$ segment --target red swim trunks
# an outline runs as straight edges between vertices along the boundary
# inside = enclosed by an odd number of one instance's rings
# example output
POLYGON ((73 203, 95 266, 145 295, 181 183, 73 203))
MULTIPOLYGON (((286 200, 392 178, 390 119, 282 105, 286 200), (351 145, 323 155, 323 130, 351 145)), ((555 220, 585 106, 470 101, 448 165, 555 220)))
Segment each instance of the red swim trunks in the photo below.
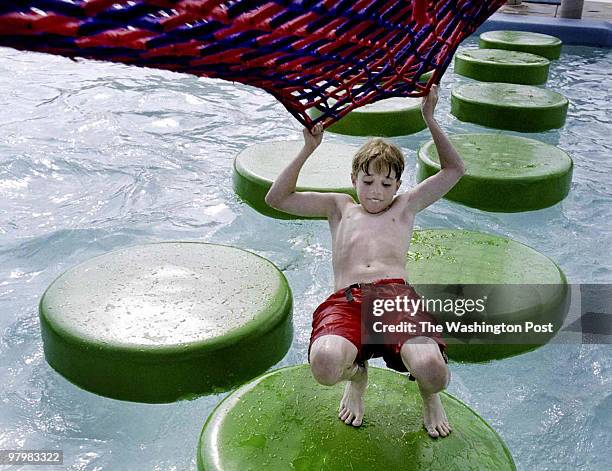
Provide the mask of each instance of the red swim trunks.
MULTIPOLYGON (((309 362, 311 346, 318 337, 332 334, 342 336, 354 344, 358 351, 356 361, 361 364, 371 358, 382 357, 389 368, 402 372, 408 372, 401 358, 400 349, 407 340, 419 336, 426 336, 436 341, 445 360, 447 359, 444 351, 446 345, 440 334, 422 330, 421 322, 437 324, 435 318, 415 302, 421 298, 415 290, 401 278, 379 280, 372 283, 355 285, 338 291, 329 296, 313 313, 312 329, 308 351, 309 362), (414 324, 410 331, 375 333, 371 327, 375 321, 380 321, 387 325, 391 324, 400 325, 414 324), (401 299, 401 307, 386 309, 382 315, 378 309, 379 317, 372 314, 373 299, 390 300, 401 299), (362 306, 365 300, 369 309, 365 315, 370 318, 364 323, 362 317, 362 306)), ((382 306, 380 300, 378 306, 382 306)))

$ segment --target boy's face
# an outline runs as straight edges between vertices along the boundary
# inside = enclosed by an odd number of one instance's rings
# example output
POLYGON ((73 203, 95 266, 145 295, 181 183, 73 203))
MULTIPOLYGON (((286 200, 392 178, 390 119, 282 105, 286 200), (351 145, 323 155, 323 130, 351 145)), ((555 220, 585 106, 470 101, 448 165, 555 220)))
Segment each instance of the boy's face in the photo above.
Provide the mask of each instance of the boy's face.
POLYGON ((376 173, 372 171, 369 164, 367 174, 360 170, 356 179, 352 176, 352 182, 362 206, 367 212, 372 214, 379 213, 387 209, 391 204, 395 195, 401 184, 401 180, 396 180, 396 175, 393 169, 385 173, 376 173))

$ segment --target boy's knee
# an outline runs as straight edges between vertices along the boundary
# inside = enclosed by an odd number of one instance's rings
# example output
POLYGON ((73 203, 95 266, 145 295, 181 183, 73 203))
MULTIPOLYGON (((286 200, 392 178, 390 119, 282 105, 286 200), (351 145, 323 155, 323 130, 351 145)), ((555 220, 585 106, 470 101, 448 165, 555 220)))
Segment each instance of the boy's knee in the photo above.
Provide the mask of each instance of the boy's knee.
POLYGON ((442 356, 433 350, 433 352, 416 356, 411 358, 410 367, 410 372, 418 381, 427 383, 429 389, 434 389, 438 391, 444 389, 448 384, 450 377, 448 368, 442 356))
POLYGON ((311 349, 310 360, 311 372, 318 383, 329 386, 336 384, 340 381, 347 366, 345 363, 343 356, 340 351, 334 351, 328 348, 311 349))

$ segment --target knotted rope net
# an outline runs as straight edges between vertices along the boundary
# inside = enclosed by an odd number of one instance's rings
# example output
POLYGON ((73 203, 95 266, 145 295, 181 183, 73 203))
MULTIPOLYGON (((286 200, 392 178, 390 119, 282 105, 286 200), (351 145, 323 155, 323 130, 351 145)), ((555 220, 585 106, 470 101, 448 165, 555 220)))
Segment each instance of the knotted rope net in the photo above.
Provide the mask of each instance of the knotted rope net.
POLYGON ((311 127, 321 120, 327 126, 356 107, 390 97, 423 96, 442 76, 459 44, 506 1, 484 1, 468 0, 225 0, 18 0, 0 3, 0 45, 23 50, 38 51, 72 57, 82 57, 174 71, 238 82, 262 88, 277 98, 304 126, 311 127), (426 72, 434 72, 426 82, 419 82, 419 78, 426 72))

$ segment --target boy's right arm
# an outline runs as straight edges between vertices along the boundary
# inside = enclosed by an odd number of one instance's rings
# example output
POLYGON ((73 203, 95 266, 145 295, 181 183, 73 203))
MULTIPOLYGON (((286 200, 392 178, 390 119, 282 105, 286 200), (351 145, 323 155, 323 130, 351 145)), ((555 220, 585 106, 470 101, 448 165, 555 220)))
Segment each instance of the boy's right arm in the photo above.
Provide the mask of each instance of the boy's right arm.
POLYGON ((294 215, 306 217, 329 217, 337 207, 340 202, 348 198, 352 200, 349 195, 337 193, 307 192, 296 192, 295 188, 299 173, 305 162, 318 146, 322 139, 322 125, 318 124, 311 133, 306 127, 303 132, 305 144, 297 156, 278 176, 265 197, 265 202, 275 209, 294 215))

